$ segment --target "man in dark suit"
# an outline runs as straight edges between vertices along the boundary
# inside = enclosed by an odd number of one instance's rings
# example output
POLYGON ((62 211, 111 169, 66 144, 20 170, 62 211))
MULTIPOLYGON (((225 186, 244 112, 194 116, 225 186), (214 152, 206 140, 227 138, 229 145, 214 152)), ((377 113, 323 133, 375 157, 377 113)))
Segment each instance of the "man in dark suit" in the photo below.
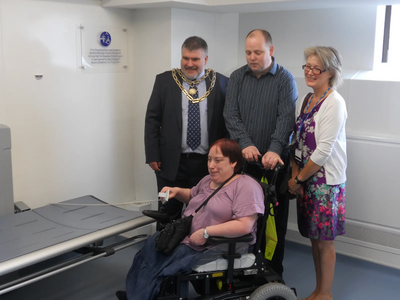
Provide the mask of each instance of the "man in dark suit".
MULTIPOLYGON (((208 59, 208 45, 202 38, 194 36, 186 39, 181 48, 182 55, 180 68, 157 75, 151 96, 148 105, 145 120, 145 143, 146 163, 156 172, 158 192, 165 186, 190 188, 197 184, 208 173, 207 162, 209 148, 214 141, 227 136, 223 115, 223 111, 225 100, 225 92, 228 78, 210 69, 205 69, 208 59)), ((156 218, 160 221, 179 218, 182 211, 182 203, 175 199, 171 199, 164 204, 159 206, 159 211, 144 211, 146 215, 156 218)))

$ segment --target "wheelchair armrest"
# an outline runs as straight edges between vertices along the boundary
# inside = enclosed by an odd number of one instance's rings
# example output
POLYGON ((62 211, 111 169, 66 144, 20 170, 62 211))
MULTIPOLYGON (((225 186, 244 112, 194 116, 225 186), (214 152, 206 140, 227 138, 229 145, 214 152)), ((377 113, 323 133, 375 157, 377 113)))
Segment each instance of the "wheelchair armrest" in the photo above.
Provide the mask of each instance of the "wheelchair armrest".
POLYGON ((248 243, 252 241, 253 239, 253 235, 250 233, 243 236, 234 238, 221 237, 215 236, 210 236, 208 239, 209 243, 212 244, 222 244, 226 243, 230 244, 235 243, 246 242, 248 243))

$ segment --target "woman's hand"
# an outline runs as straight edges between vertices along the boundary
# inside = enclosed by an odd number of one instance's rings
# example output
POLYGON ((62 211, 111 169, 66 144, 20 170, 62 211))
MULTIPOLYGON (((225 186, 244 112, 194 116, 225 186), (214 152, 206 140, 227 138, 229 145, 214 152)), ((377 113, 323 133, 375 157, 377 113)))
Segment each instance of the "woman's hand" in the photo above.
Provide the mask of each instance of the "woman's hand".
POLYGON ((188 203, 190 200, 191 196, 190 191, 191 193, 191 189, 186 188, 172 187, 171 187, 166 186, 162 188, 160 192, 162 193, 166 193, 169 189, 169 197, 168 199, 176 198, 178 200, 183 203, 188 203))
POLYGON ((294 182, 294 177, 293 177, 289 180, 288 184, 288 188, 290 193, 296 195, 301 194, 302 196, 303 192, 303 188, 301 184, 296 184, 295 180, 294 182))
POLYGON ((169 198, 167 199, 175 198, 181 188, 177 187, 171 187, 165 186, 165 188, 164 186, 160 192, 162 193, 166 193, 169 189, 169 198))
POLYGON ((206 239, 204 238, 203 233, 204 229, 202 228, 196 231, 190 236, 189 241, 191 245, 193 245, 200 246, 205 244, 206 243, 206 239))

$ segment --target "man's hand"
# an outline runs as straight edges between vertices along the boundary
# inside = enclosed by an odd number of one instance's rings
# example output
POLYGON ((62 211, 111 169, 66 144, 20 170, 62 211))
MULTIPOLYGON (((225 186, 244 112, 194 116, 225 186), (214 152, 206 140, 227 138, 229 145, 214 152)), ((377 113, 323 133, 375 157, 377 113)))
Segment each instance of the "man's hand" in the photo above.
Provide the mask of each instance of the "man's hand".
POLYGON ((280 165, 284 165, 284 164, 280 157, 277 153, 270 151, 269 150, 262 158, 262 163, 265 169, 269 169, 273 170, 277 164, 278 163, 282 164, 280 165))
POLYGON ((258 150, 255 146, 248 146, 242 150, 242 156, 248 161, 258 161, 258 156, 261 156, 260 152, 258 150))
POLYGON ((153 162, 149 163, 149 166, 155 171, 161 171, 161 162, 153 162))

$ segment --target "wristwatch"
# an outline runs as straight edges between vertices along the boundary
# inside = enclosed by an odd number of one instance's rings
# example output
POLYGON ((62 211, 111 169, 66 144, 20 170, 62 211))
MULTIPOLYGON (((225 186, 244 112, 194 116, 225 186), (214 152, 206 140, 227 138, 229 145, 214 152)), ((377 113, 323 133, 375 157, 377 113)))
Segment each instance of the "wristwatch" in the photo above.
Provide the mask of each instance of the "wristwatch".
POLYGON ((203 232, 203 236, 206 240, 207 239, 209 238, 209 234, 207 232, 206 228, 204 228, 203 232))
POLYGON ((295 183, 298 184, 302 184, 307 181, 300 181, 297 176, 294 178, 295 183))

